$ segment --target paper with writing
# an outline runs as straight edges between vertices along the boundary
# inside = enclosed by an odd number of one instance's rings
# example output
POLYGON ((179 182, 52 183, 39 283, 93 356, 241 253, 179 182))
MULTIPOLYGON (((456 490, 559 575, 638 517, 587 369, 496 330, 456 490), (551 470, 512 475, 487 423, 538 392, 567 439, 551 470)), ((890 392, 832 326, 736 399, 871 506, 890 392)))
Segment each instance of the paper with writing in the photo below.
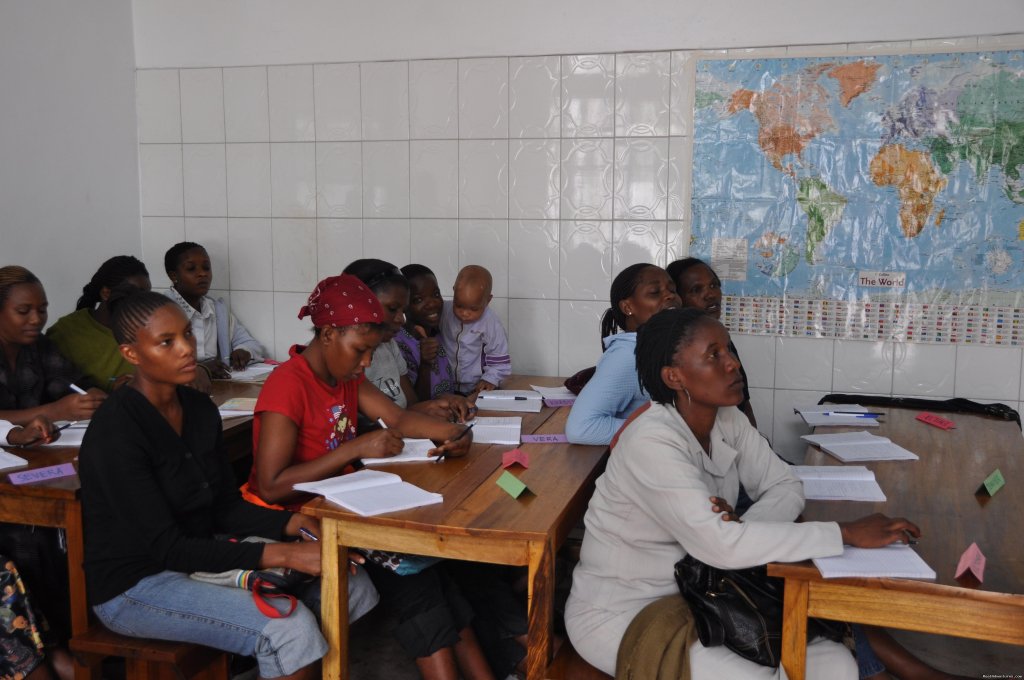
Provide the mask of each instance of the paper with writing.
POLYGON ((916 420, 917 420, 944 430, 948 430, 955 427, 955 423, 952 421, 938 415, 926 412, 922 412, 916 416, 916 420))
POLYGON ((568 443, 567 436, 563 433, 558 434, 525 434, 521 436, 522 443, 568 443))
POLYGON ((18 485, 28 484, 76 475, 75 467, 70 463, 63 463, 63 464, 10 473, 8 476, 10 483, 18 485))
POLYGON ((936 579, 936 573, 911 547, 901 544, 893 544, 885 547, 871 549, 845 546, 843 554, 838 556, 812 559, 824 578, 884 577, 897 578, 936 579))
POLYGON ((428 455, 435 447, 434 443, 428 439, 418 439, 404 438, 404 449, 395 456, 387 458, 363 458, 363 465, 370 466, 397 463, 422 462, 432 462, 436 460, 436 456, 428 455))
POLYGON ((810 500, 837 500, 883 502, 887 498, 877 483, 873 472, 862 466, 792 466, 792 471, 803 483, 805 497, 810 500))
POLYGON ((520 444, 520 436, 522 421, 522 417, 515 416, 501 417, 486 417, 480 416, 475 419, 473 438, 475 443, 516 445, 520 444))

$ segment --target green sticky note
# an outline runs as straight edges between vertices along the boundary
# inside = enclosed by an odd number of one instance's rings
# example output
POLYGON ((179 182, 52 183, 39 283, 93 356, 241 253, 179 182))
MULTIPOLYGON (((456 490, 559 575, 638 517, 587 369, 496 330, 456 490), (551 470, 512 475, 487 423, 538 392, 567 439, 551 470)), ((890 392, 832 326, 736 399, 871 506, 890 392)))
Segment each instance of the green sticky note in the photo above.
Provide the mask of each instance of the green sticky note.
POLYGON ((506 470, 499 477, 496 481, 497 485, 514 498, 518 499, 519 497, 527 488, 525 484, 512 474, 506 470))
POLYGON ((989 496, 992 496, 1005 485, 1005 480, 999 469, 997 469, 984 480, 983 485, 989 496))

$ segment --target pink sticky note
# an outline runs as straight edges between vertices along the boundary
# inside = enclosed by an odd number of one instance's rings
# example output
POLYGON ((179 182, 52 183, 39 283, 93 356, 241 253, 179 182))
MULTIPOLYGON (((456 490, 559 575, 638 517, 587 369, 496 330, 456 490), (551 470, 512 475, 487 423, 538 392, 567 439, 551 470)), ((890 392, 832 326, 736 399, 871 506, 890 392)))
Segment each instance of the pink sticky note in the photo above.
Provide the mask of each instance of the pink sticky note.
POLYGON ((927 424, 946 430, 954 428, 955 426, 954 422, 940 416, 926 412, 922 412, 916 416, 916 419, 927 424))
POLYGON ((517 448, 504 452, 502 458, 502 468, 508 468, 517 463, 524 468, 529 468, 529 454, 517 448))
POLYGON ((75 467, 70 463, 63 464, 33 469, 20 472, 10 473, 8 476, 10 483, 18 485, 38 482, 76 475, 75 467))
POLYGON ((985 557, 976 543, 972 543, 960 558, 957 569, 955 574, 955 578, 959 578, 968 570, 972 572, 979 582, 983 581, 983 577, 986 561, 985 557))

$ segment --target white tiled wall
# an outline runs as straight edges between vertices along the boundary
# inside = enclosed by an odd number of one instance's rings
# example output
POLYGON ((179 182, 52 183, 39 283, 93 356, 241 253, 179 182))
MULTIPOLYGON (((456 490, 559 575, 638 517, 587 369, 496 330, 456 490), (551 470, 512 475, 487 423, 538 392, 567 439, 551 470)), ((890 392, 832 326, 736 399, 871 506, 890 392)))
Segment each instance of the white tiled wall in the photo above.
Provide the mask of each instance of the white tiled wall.
MULTIPOLYGON (((613 275, 633 262, 665 263, 689 253, 689 199, 694 66, 696 58, 809 56, 1022 48, 1024 36, 1001 36, 997 45, 985 38, 720 51, 712 53, 667 52, 456 59, 251 67, 140 70, 137 74, 143 249, 156 285, 166 285, 161 258, 168 245, 185 238, 205 243, 215 261, 215 287, 229 293, 236 314, 276 357, 284 357, 289 344, 307 339, 309 328, 295 316, 315 282, 360 257, 380 257, 400 265, 416 261, 433 268, 446 292, 460 266, 473 262, 488 266, 495 278, 493 307, 508 325, 516 371, 566 375, 596 362, 600 352, 598 326, 613 275)), ((791 407, 813 402, 830 391, 1002 400, 1015 407, 1023 397, 1021 349, 741 336, 735 338, 746 368, 759 427, 785 456, 799 458, 802 427, 791 407)))

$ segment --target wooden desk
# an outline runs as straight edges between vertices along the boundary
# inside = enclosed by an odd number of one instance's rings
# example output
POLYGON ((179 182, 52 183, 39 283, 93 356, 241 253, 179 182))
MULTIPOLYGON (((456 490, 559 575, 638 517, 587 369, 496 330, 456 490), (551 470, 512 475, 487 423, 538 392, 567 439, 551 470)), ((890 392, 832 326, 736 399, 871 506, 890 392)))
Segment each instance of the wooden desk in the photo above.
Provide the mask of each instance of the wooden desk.
MULTIPOLYGON (((303 512, 321 519, 322 543, 322 622, 329 649, 324 661, 324 676, 330 680, 348 678, 348 590, 347 551, 352 546, 467 560, 529 567, 527 677, 531 680, 543 679, 549 663, 554 591, 554 554, 584 513, 596 479, 603 469, 606 447, 559 444, 525 444, 521 447, 530 453, 530 468, 512 470, 535 494, 513 499, 495 484, 501 469, 501 453, 512 446, 474 445, 467 456, 437 464, 380 466, 400 474, 405 480, 445 496, 442 504, 367 518, 350 513, 319 498, 304 506, 303 512)), ((522 433, 563 434, 569 408, 556 409, 545 408, 538 414, 503 414, 524 416, 522 433)), ((522 379, 512 385, 556 384, 552 378, 522 379)))
MULTIPOLYGON (((72 635, 82 634, 88 630, 89 618, 83 569, 84 553, 81 507, 79 497, 80 483, 77 475, 26 485, 14 485, 9 482, 9 473, 72 462, 77 471, 78 447, 40 448, 15 451, 29 462, 27 466, 0 471, 0 521, 65 529, 68 562, 72 635)), ((252 417, 226 419, 224 426, 224 439, 230 456, 244 456, 252 450, 252 417)), ((261 385, 256 384, 215 381, 213 399, 218 404, 231 397, 258 395, 261 385)))
MULTIPOLYGON (((865 463, 872 470, 888 499, 884 504, 808 501, 804 515, 807 520, 850 520, 875 512, 905 517, 919 525, 923 535, 917 551, 938 574, 935 582, 892 579, 823 579, 812 563, 768 565, 769 574, 786 578, 782 663, 791 680, 802 680, 805 676, 806 650, 806 618, 810 616, 1006 643, 1024 646, 1024 564, 1016 538, 1024 506, 1019 486, 1024 476, 1024 440, 1017 424, 980 416, 951 414, 957 428, 947 432, 914 420, 918 410, 872 407, 886 414, 877 433, 918 454, 921 460, 865 463), (953 577, 960 556, 972 542, 976 542, 988 559, 983 586, 975 589, 961 586, 953 577), (996 467, 1002 471, 1008 485, 984 506, 973 495, 982 482, 996 467)), ((838 464, 830 455, 809 447, 806 465, 838 464)))

